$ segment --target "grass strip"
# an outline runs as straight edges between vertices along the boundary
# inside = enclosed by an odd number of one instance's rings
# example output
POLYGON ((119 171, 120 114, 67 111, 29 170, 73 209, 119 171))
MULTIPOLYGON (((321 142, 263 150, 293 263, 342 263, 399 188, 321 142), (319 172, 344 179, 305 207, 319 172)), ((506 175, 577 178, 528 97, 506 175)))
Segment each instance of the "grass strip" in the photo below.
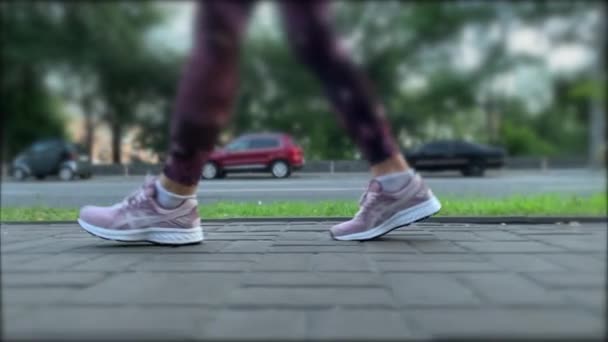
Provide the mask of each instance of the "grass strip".
MULTIPOLYGON (((447 196, 440 198, 442 205, 442 211, 436 216, 540 216, 606 216, 607 201, 605 192, 588 196, 567 195, 559 194, 525 195, 512 196, 504 198, 493 198, 471 197, 459 198, 447 196)), ((356 201, 339 200, 335 201, 308 202, 302 201, 254 202, 218 202, 211 204, 201 205, 199 210, 203 218, 236 218, 259 217, 346 217, 351 216, 359 209, 356 201)), ((58 221, 75 220, 78 215, 78 209, 64 208, 34 207, 2 208, 0 219, 4 221, 58 221)))

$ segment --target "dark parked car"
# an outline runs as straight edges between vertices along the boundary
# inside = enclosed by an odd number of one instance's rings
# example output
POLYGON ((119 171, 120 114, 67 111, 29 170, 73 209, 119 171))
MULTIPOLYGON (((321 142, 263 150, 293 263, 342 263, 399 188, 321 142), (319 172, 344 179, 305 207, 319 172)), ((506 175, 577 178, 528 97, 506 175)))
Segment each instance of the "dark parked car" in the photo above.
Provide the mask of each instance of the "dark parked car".
POLYGON ((304 164, 303 151, 294 141, 289 135, 281 133, 261 133, 242 135, 231 142, 224 148, 216 149, 208 161, 203 167, 202 177, 206 179, 225 177, 227 173, 238 172, 270 172, 275 178, 284 178, 289 177, 292 171, 300 169, 304 164))
POLYGON ((18 180, 23 180, 30 176, 42 179, 50 175, 58 175, 60 179, 66 181, 74 179, 77 175, 83 178, 88 178, 92 175, 91 170, 91 162, 89 156, 77 145, 58 139, 44 140, 36 142, 15 158, 12 164, 11 171, 14 178, 18 180))
POLYGON ((504 165, 505 153, 505 149, 475 143, 453 140, 442 140, 428 143, 413 149, 404 153, 405 157, 412 167, 418 170, 434 171, 457 170, 466 176, 483 176, 486 169, 495 168, 499 168, 504 165))

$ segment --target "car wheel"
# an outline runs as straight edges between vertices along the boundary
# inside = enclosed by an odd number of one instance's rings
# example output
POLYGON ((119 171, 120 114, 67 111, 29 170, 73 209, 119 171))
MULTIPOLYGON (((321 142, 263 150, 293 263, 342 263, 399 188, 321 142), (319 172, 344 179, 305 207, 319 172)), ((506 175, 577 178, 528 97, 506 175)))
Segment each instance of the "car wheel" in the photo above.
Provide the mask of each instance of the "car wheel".
POLYGON ((275 161, 271 166, 271 171, 272 175, 276 178, 285 178, 289 176, 291 172, 290 166, 286 162, 279 160, 280 161, 275 161))
POLYGON ((13 178, 19 181, 22 181, 26 179, 27 177, 27 173, 21 168, 15 168, 13 172, 13 178))
POLYGON ((59 178, 63 181, 69 181, 73 179, 75 175, 72 169, 68 167, 62 167, 59 172, 59 178))
POLYGON ((217 177, 220 173, 218 168, 216 164, 212 162, 208 162, 203 166, 202 177, 204 179, 212 179, 217 177))
POLYGON ((472 177, 481 177, 485 174, 485 169, 483 165, 479 162, 473 162, 467 166, 462 170, 462 174, 465 176, 472 177))

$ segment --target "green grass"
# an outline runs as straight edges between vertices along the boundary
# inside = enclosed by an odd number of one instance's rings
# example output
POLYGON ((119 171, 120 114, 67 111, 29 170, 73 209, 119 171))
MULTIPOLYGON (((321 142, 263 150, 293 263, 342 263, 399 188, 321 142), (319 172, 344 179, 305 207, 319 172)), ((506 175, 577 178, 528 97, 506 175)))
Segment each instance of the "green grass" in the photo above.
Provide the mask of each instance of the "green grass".
MULTIPOLYGON (((573 196, 553 194, 526 196, 515 196, 497 199, 489 198, 466 198, 444 197, 440 199, 443 207, 438 216, 606 216, 606 210, 607 202, 605 193, 600 193, 590 196, 573 196)), ((290 201, 288 202, 248 203, 219 202, 214 204, 201 206, 200 213, 203 218, 273 217, 343 217, 352 216, 357 210, 357 203, 353 201, 334 201, 314 202, 290 201)), ((78 209, 68 209, 37 207, 27 208, 1 208, 1 221, 53 221, 74 220, 78 214, 78 209)))

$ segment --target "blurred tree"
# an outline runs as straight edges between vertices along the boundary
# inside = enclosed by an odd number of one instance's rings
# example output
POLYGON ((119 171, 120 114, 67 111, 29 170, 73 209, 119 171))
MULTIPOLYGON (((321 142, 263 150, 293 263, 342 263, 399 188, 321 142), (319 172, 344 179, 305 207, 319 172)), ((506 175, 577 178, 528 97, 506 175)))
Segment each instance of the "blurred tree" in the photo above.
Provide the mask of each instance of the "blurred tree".
MULTIPOLYGON (((121 140, 125 129, 136 122, 135 112, 138 105, 156 89, 153 78, 159 67, 164 62, 153 48, 146 44, 145 36, 152 27, 161 23, 164 18, 162 13, 156 4, 147 2, 94 3, 74 2, 64 4, 65 16, 64 25, 81 34, 64 34, 62 44, 75 53, 70 55, 70 60, 76 72, 95 74, 97 83, 94 89, 105 104, 106 109, 100 118, 108 123, 112 134, 112 159, 114 163, 121 163, 121 140)), ((83 105, 87 107, 93 94, 88 94, 82 97, 83 105)), ((91 115, 90 111, 85 115, 91 115)))
POLYGON ((0 52, 1 60, 0 112, 2 116, 2 148, 3 158, 10 159, 17 153, 36 139, 48 137, 63 137, 65 133, 60 103, 49 93, 45 84, 45 70, 50 62, 54 61, 60 54, 56 46, 50 44, 47 38, 57 36, 56 23, 58 18, 57 7, 44 3, 1 2, 0 6, 1 32, 0 52))
MULTIPOLYGON (((387 108, 396 135, 404 146, 439 137, 457 137, 501 143, 511 147, 516 154, 580 152, 584 145, 589 99, 606 86, 589 76, 589 68, 573 78, 551 79, 555 102, 535 114, 497 84, 502 77, 525 65, 545 66, 542 57, 509 51, 506 34, 517 27, 543 31, 553 47, 572 42, 594 47, 593 25, 587 25, 594 8, 585 2, 554 1, 548 2, 465 1, 409 2, 388 1, 337 1, 336 6, 336 27, 352 50, 354 58, 370 76, 387 108), (473 55, 474 62, 465 61, 464 42, 473 55)), ((138 142, 164 154, 168 139, 168 121, 182 58, 149 45, 145 38, 150 29, 163 22, 164 15, 154 2, 35 2, 31 3, 3 2, 2 97, 2 115, 7 117, 4 138, 17 148, 44 133, 39 127, 48 127, 48 134, 61 134, 60 111, 44 84, 48 69, 61 70, 65 96, 83 107, 90 138, 95 118, 107 122, 112 129, 113 160, 120 163, 120 140, 126 128, 139 125, 138 142), (38 129, 27 126, 35 117, 38 129), (9 114, 24 113, 19 121, 9 114)), ((235 106, 235 117, 228 131, 230 136, 253 130, 275 130, 289 132, 303 145, 309 158, 352 158, 358 156, 354 146, 339 127, 316 79, 294 59, 282 33, 276 34, 274 25, 253 33, 244 44, 240 93, 235 106)))
MULTIPOLYGON (((59 86, 66 99, 78 102, 83 109, 87 130, 87 144, 90 150, 92 135, 94 104, 102 101, 104 111, 100 118, 108 123, 112 132, 113 162, 120 163, 121 137, 126 127, 136 122, 135 112, 139 103, 164 91, 155 80, 159 72, 165 70, 167 62, 162 53, 147 44, 146 35, 151 28, 161 23, 164 17, 157 4, 146 2, 110 2, 102 3, 80 2, 36 2, 30 3, 2 2, 3 39, 2 60, 3 73, 2 84, 2 98, 12 100, 2 102, 2 113, 12 114, 5 126, 4 142, 10 142, 9 155, 35 138, 50 135, 62 135, 64 129, 54 112, 56 106, 51 106, 46 99, 51 95, 43 82, 51 69, 63 80, 59 86)), ((165 91, 165 96, 172 95, 165 91)), ((176 78, 174 71, 171 77, 176 78)))

